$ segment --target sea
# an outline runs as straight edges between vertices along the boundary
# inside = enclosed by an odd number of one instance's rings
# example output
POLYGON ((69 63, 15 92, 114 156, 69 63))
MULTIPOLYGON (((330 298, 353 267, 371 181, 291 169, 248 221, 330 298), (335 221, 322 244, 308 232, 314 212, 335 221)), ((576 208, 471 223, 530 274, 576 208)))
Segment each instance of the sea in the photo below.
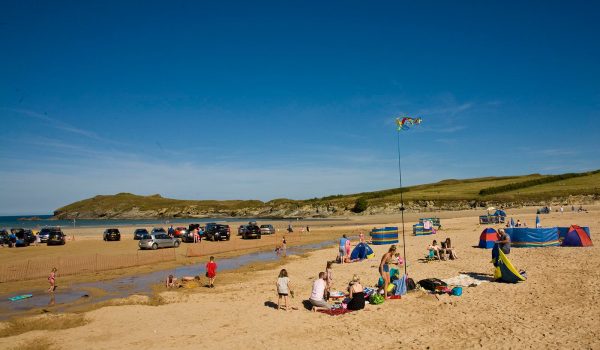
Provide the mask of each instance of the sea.
MULTIPOLYGON (((102 227, 125 226, 161 226, 181 224, 198 223, 215 222, 246 221, 257 221, 257 219, 251 218, 181 218, 159 219, 91 219, 61 220, 53 219, 51 215, 22 215, 18 216, 0 216, 0 229, 20 228, 31 229, 37 229, 48 226, 55 226, 76 228, 77 227, 102 227), (33 217, 37 218, 34 220, 23 220, 23 218, 31 218, 33 217)), ((273 220, 269 219, 269 221, 283 221, 281 220, 273 220)))

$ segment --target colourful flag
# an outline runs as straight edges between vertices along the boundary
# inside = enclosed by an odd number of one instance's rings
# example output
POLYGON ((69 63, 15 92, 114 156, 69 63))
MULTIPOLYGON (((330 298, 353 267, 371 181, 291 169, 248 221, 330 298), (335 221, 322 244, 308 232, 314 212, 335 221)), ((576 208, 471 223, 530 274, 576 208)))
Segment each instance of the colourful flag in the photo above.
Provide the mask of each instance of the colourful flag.
POLYGON ((403 130, 407 130, 411 127, 415 125, 419 125, 423 119, 419 118, 401 117, 403 118, 396 118, 396 123, 399 131, 403 130))

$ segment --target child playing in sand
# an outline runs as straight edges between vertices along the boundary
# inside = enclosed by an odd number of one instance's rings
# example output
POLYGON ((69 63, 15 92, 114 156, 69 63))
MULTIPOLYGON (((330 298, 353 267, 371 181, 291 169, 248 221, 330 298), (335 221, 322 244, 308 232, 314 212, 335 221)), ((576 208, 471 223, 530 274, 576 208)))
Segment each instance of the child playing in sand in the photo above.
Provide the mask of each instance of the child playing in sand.
POLYGON ((209 278, 209 282, 208 287, 210 288, 214 288, 214 283, 216 275, 217 265, 215 261, 214 260, 214 256, 211 256, 209 261, 206 265, 206 277, 209 278))
POLYGON ((177 278, 170 274, 167 278, 165 282, 167 288, 173 288, 177 287, 177 278))
POLYGON ((50 285, 50 286, 48 290, 49 293, 53 293, 55 291, 56 287, 55 283, 56 277, 57 268, 53 267, 48 277, 48 281, 50 285))
POLYGON ((283 297, 286 310, 290 310, 288 308, 288 295, 292 295, 293 298, 293 292, 290 287, 290 283, 286 269, 282 269, 279 274, 278 279, 276 283, 276 286, 278 294, 278 309, 282 309, 281 306, 281 301, 283 297))

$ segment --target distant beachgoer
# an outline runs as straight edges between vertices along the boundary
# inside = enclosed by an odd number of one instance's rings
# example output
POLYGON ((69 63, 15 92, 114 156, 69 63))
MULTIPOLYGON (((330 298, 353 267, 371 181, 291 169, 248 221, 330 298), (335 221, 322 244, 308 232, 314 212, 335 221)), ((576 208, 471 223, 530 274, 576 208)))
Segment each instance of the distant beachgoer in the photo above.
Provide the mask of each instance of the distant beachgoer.
POLYGON ((347 239, 345 234, 344 233, 341 239, 340 238, 339 247, 340 263, 343 264, 345 259, 346 253, 346 243, 347 239))
POLYGON ((177 278, 171 274, 166 278, 165 282, 165 286, 168 288, 173 288, 177 287, 177 278))
POLYGON ((287 243, 286 238, 284 235, 282 241, 282 245, 281 247, 284 252, 287 248, 287 243))
POLYGON ((360 232, 359 235, 359 242, 361 243, 365 243, 365 236, 363 232, 360 232))
POLYGON ((310 228, 307 224, 306 228, 306 232, 309 233, 310 232, 310 228))
POLYGON ((349 287, 349 296, 350 300, 347 305, 347 310, 359 310, 364 309, 365 305, 365 301, 364 290, 363 286, 360 283, 360 278, 356 275, 354 275, 349 287))
POLYGON ((292 223, 288 224, 288 228, 287 229, 288 233, 292 233, 293 231, 293 229, 291 224, 292 223))
POLYGON ((35 237, 35 246, 37 246, 41 244, 41 238, 38 232, 35 237))
POLYGON ((516 224, 515 227, 521 227, 522 225, 520 219, 518 219, 516 224))
POLYGON ((209 261, 206 265, 206 276, 209 280, 208 288, 214 288, 214 283, 216 276, 217 265, 215 261, 214 260, 214 256, 211 256, 209 261))
POLYGON ((388 297, 388 286, 390 282, 390 269, 389 265, 393 257, 396 252, 396 245, 392 245, 389 249, 388 252, 383 255, 380 263, 379 270, 380 274, 384 281, 384 295, 387 300, 388 297))
POLYGON ((564 209, 562 205, 560 208, 560 213, 562 214, 564 211, 564 209))
POLYGON ((499 244, 500 251, 501 249, 505 255, 510 253, 511 243, 510 236, 506 233, 504 229, 499 229, 498 232, 499 239, 495 242, 499 244))
POLYGON ((173 238, 175 231, 173 227, 173 225, 171 225, 168 230, 168 234, 171 238, 172 236, 173 238))
POLYGON ((48 281, 50 285, 50 286, 47 292, 52 293, 55 291, 56 287, 56 276, 57 268, 55 267, 53 267, 48 277, 48 281))
POLYGON ((281 309, 281 300, 283 297, 285 306, 285 310, 289 310, 288 307, 288 294, 293 296, 293 292, 290 287, 290 282, 288 276, 287 269, 282 269, 279 274, 276 284, 278 295, 278 309, 281 309))
POLYGON ((318 279, 314 281, 312 291, 310 296, 309 301, 313 306, 312 311, 316 311, 319 309, 331 309, 331 305, 327 303, 324 299, 324 295, 326 288, 326 282, 325 280, 326 276, 325 272, 319 272, 318 279))

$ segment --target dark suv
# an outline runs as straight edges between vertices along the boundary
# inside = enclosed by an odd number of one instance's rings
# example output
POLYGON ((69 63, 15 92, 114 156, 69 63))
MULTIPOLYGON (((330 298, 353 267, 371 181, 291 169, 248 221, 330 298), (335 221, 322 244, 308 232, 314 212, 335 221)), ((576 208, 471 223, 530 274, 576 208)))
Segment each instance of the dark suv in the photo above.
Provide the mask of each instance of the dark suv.
POLYGON ((51 233, 55 231, 60 231, 62 230, 58 227, 45 227, 41 229, 39 233, 40 241, 42 243, 46 243, 48 240, 51 233))
POLYGON ((65 235, 60 228, 57 229, 50 232, 47 240, 47 244, 48 246, 53 245, 65 245, 66 243, 66 237, 65 235))
POLYGON ((230 229, 229 225, 220 224, 214 223, 207 223, 205 229, 204 235, 206 238, 206 240, 210 240, 214 241, 221 240, 230 240, 230 229))
POLYGON ((254 238, 260 239, 261 237, 261 230, 259 226, 254 223, 249 223, 251 224, 245 225, 245 228, 242 233, 242 237, 243 239, 254 238))
POLYGON ((106 241, 120 241, 121 235, 119 229, 113 228, 108 228, 110 229, 106 229, 103 234, 103 240, 106 241))

